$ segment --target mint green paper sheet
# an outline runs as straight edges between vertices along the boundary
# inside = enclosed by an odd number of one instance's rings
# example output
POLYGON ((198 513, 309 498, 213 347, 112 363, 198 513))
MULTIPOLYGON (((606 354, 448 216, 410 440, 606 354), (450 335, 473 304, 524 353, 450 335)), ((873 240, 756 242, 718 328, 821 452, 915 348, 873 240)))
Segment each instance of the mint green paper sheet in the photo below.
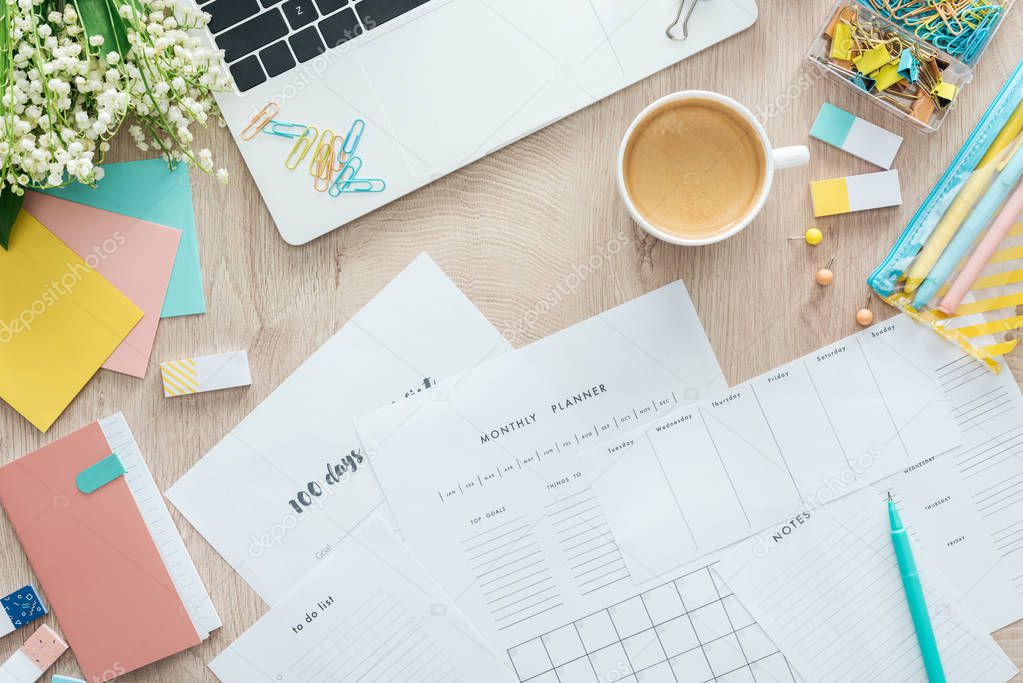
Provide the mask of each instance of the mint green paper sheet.
POLYGON ((195 227, 191 188, 187 164, 179 164, 170 172, 165 160, 158 158, 139 161, 103 164, 105 175, 94 189, 76 182, 64 188, 42 190, 47 194, 78 203, 178 229, 182 233, 161 315, 165 318, 204 313, 206 308, 195 227))

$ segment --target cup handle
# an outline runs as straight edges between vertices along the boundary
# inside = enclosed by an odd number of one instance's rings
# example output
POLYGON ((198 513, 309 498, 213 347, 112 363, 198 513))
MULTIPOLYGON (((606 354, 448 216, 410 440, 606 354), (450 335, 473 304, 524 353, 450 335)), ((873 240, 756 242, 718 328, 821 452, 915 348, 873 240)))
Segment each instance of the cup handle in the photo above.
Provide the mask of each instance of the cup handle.
POLYGON ((782 169, 805 165, 809 162, 809 149, 805 146, 790 146, 772 150, 772 154, 774 163, 776 169, 782 169))

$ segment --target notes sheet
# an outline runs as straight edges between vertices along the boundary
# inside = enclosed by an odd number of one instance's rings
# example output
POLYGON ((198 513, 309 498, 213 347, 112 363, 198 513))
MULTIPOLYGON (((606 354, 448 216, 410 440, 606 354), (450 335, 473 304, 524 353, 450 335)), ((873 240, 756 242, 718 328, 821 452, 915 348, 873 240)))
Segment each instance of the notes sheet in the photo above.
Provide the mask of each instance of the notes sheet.
MULTIPOLYGON (((755 539, 743 544, 715 567, 767 634, 782 649, 799 674, 808 680, 833 682, 875 680, 927 681, 891 538, 884 497, 865 489, 774 528, 767 546, 755 539)), ((914 552, 947 679, 988 683, 1012 678, 1017 670, 918 545, 914 552)))

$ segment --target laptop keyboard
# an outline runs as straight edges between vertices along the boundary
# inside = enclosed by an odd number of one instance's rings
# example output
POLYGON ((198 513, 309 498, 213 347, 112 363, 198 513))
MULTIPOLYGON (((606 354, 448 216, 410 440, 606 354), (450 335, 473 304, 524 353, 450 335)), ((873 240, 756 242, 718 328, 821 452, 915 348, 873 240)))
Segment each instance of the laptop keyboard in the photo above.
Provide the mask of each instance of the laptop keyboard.
POLYGON ((429 0, 198 0, 200 9, 210 14, 209 28, 218 47, 224 51, 224 56, 238 89, 243 92, 284 73, 360 35, 400 16, 423 4, 429 0))

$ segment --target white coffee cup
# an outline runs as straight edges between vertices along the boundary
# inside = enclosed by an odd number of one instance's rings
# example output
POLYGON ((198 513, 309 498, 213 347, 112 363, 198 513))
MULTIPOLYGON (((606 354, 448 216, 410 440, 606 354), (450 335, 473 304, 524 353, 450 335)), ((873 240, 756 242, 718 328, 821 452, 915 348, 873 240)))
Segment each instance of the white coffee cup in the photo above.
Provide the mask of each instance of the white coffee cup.
POLYGON ((750 224, 763 208, 771 188, 775 170, 804 165, 809 162, 809 149, 805 146, 793 146, 773 149, 764 128, 747 108, 733 99, 711 91, 689 90, 667 95, 650 104, 631 123, 623 138, 619 149, 617 167, 617 177, 619 192, 632 217, 645 231, 661 240, 678 245, 695 246, 716 243, 738 233, 750 224), (766 165, 762 183, 756 200, 746 215, 727 230, 708 237, 683 237, 665 231, 650 223, 638 210, 629 193, 625 180, 624 165, 626 149, 636 129, 654 112, 669 103, 688 99, 710 100, 725 106, 749 122, 755 131, 762 146, 766 165))

